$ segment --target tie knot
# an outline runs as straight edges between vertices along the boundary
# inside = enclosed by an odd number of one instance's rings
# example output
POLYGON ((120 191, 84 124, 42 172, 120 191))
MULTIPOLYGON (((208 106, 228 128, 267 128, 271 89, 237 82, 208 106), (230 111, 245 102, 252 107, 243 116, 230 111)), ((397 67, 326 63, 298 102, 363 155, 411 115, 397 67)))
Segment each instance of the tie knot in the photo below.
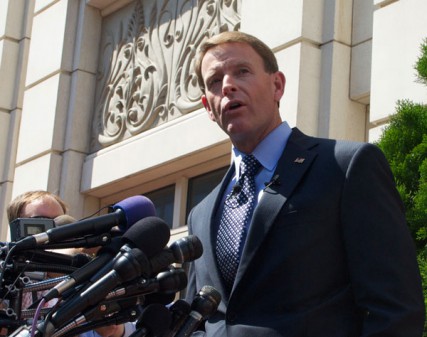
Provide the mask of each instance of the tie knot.
POLYGON ((247 155, 243 157, 240 168, 241 168, 241 176, 247 174, 245 175, 251 176, 255 176, 255 175, 261 166, 260 162, 252 155, 247 155))

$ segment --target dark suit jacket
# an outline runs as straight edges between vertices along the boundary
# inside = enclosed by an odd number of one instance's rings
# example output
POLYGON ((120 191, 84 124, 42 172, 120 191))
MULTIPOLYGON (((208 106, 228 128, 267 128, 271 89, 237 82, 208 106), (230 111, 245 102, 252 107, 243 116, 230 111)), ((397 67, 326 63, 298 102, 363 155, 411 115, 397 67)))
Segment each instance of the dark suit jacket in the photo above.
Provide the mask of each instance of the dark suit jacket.
POLYGON ((222 301, 216 313, 205 324, 206 336, 260 337, 293 336, 343 337, 358 336, 388 336, 421 337, 423 328, 424 306, 420 277, 413 242, 407 227, 401 202, 388 163, 380 150, 375 145, 308 137, 295 128, 278 163, 275 174, 279 174, 279 184, 268 187, 254 212, 234 286, 229 297, 225 292, 215 258, 216 231, 214 224, 217 209, 225 188, 234 173, 232 165, 221 183, 198 205, 193 209, 189 217, 189 232, 199 237, 204 247, 204 254, 190 266, 187 300, 191 302, 194 294, 207 284, 214 287, 222 294, 222 301))

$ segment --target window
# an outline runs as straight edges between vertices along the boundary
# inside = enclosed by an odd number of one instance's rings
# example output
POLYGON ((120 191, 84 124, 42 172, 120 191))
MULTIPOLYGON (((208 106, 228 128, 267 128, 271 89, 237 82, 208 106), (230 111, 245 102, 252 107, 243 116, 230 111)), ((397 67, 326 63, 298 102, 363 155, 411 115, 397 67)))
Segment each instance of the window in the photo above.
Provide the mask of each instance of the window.
POLYGON ((228 168, 229 167, 225 167, 196 177, 189 180, 188 185, 188 192, 187 205, 186 218, 193 207, 199 203, 202 199, 210 193, 214 187, 220 183, 228 168))
POLYGON ((168 224, 170 228, 172 228, 173 220, 174 196, 175 191, 175 187, 176 186, 172 185, 167 187, 151 192, 143 194, 152 201, 155 206, 156 210, 156 216, 164 220, 168 224))

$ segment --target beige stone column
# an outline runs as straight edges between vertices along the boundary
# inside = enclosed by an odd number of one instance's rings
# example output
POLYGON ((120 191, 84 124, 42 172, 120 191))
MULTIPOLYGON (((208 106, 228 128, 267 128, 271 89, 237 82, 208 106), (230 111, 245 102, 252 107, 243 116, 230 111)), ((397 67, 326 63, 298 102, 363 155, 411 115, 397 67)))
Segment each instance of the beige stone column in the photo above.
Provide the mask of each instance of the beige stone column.
POLYGON ((12 193, 12 186, 14 178, 14 168, 18 134, 22 108, 22 99, 24 88, 24 81, 26 70, 26 62, 28 55, 30 33, 32 13, 34 2, 22 0, 4 0, 0 2, 0 124, 0 240, 7 240, 8 224, 6 213, 6 207, 10 200, 12 193))
POLYGON ((86 5, 85 1, 70 1, 62 0, 36 2, 33 19, 31 42, 28 61, 28 70, 26 78, 22 115, 16 160, 15 178, 13 186, 13 196, 32 189, 45 189, 58 194, 69 204, 72 215, 79 219, 84 213, 84 199, 80 194, 81 167, 88 150, 92 115, 98 42, 100 27, 97 11, 86 5))

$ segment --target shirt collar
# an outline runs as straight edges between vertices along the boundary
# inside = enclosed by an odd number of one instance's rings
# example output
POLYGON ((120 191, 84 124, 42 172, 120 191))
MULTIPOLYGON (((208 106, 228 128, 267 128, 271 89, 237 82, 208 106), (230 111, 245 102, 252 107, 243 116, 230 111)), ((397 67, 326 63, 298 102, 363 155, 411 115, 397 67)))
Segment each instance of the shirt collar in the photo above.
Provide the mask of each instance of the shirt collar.
MULTIPOLYGON (((272 172, 277 165, 277 163, 284 150, 289 137, 292 131, 287 122, 285 121, 272 131, 260 142, 252 153, 261 164, 263 168, 267 170, 272 172)), ((233 146, 232 151, 232 157, 235 167, 236 177, 239 177, 240 173, 239 171, 240 165, 242 159, 245 154, 233 146)))

